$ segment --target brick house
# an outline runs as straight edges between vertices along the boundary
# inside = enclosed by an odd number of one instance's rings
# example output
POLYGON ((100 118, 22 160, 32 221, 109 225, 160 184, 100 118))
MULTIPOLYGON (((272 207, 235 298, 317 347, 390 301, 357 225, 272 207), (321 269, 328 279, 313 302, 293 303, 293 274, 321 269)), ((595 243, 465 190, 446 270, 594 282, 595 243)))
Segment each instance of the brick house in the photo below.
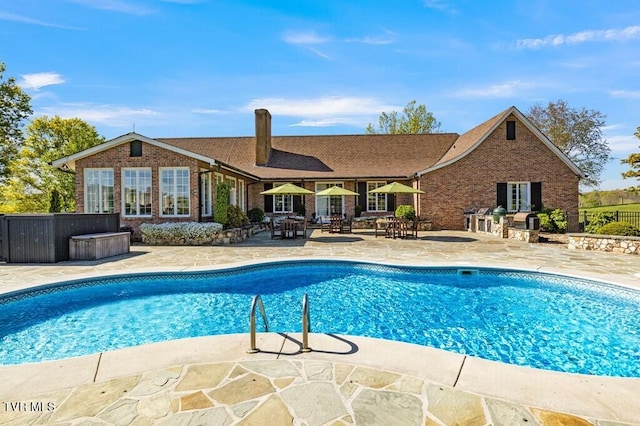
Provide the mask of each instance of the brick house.
POLYGON ((256 137, 170 138, 151 138, 135 133, 130 133, 56 161, 52 165, 76 173, 77 212, 120 212, 122 224, 137 228, 143 222, 160 223, 170 221, 212 221, 216 182, 225 181, 231 186, 230 203, 240 206, 245 211, 258 206, 270 215, 299 211, 302 204, 307 217, 338 214, 354 215, 357 203, 365 216, 387 215, 395 210, 395 204, 414 204, 420 217, 431 221, 436 229, 464 229, 463 212, 472 208, 503 206, 510 212, 539 210, 543 205, 577 213, 579 179, 585 175, 515 107, 511 107, 461 135, 455 133, 374 135, 271 136, 271 114, 262 108, 255 112, 256 137), (360 196, 326 197, 264 196, 260 192, 286 182, 294 183, 316 192, 336 184, 357 192, 360 196), (426 192, 420 195, 389 196, 369 194, 368 191, 396 180, 426 192))

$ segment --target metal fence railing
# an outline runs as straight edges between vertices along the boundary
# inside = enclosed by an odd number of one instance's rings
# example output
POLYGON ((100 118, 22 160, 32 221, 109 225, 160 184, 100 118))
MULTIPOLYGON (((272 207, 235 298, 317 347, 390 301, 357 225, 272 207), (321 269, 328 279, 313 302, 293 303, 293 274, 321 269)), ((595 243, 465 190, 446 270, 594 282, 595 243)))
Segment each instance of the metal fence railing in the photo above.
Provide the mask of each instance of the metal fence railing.
MULTIPOLYGON (((614 220, 617 221, 627 222, 639 228, 640 228, 640 212, 616 211, 612 210, 608 212, 613 214, 615 218, 614 220)), ((568 218, 577 216, 578 232, 583 232, 586 225, 588 225, 599 212, 591 212, 583 211, 579 213, 572 215, 567 214, 568 218)))

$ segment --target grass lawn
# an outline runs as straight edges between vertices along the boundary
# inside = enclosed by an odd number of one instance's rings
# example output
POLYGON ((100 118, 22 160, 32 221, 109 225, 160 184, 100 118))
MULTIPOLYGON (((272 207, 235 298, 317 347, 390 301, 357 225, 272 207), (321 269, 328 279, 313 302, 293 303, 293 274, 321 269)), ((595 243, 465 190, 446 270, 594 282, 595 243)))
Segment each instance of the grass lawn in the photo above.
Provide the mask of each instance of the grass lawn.
POLYGON ((640 212, 640 203, 635 203, 631 204, 625 204, 604 206, 588 208, 579 208, 580 213, 586 211, 589 213, 596 213, 602 211, 609 211, 640 212))

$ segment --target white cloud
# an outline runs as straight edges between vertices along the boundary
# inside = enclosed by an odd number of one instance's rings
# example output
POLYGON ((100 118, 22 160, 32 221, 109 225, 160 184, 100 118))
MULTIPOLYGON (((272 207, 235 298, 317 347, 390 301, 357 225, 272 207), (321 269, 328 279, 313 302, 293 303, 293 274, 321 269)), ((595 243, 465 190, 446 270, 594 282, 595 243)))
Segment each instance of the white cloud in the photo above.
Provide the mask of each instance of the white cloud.
POLYGON ((455 12, 455 9, 453 8, 448 0, 423 0, 423 3, 425 7, 442 11, 451 12, 455 12))
POLYGON ((33 89, 37 91, 42 87, 53 85, 61 84, 65 82, 65 81, 60 74, 52 72, 41 72, 43 73, 26 74, 21 76, 23 80, 18 84, 22 87, 26 89, 33 89))
POLYGON ((623 41, 640 38, 640 26, 631 26, 621 29, 593 30, 583 31, 567 35, 560 34, 547 36, 543 38, 520 39, 516 41, 516 47, 523 49, 538 49, 549 46, 555 47, 567 44, 579 44, 588 42, 609 41, 623 41))
POLYGON ((74 3, 80 4, 94 9, 111 11, 116 12, 134 15, 145 15, 153 13, 153 10, 141 5, 139 5, 131 1, 123 0, 68 0, 74 3))
POLYGON ((59 106, 43 108, 39 113, 50 115, 57 115, 63 118, 71 118, 76 117, 95 125, 96 124, 106 125, 110 127, 126 126, 131 124, 138 120, 150 119, 161 116, 159 112, 149 109, 137 109, 124 106, 110 105, 99 105, 88 103, 67 103, 59 106))
POLYGON ((518 96, 522 95, 522 91, 530 89, 534 87, 533 83, 525 82, 517 80, 491 85, 485 87, 481 87, 462 89, 454 92, 453 96, 465 98, 504 98, 518 96))
POLYGON ((251 111, 260 108, 265 108, 275 115, 301 118, 300 121, 291 125, 297 127, 328 127, 338 125, 346 125, 363 126, 384 111, 400 111, 403 107, 386 104, 375 98, 370 97, 329 96, 325 97, 302 99, 272 98, 252 99, 242 110, 251 111))
POLYGON ((618 98, 640 99, 640 90, 631 91, 627 90, 613 90, 615 91, 610 91, 610 95, 613 97, 618 98))
POLYGON ((293 44, 300 44, 304 45, 315 44, 322 44, 330 41, 332 39, 325 36, 321 36, 312 31, 304 32, 299 32, 289 31, 284 34, 282 38, 286 43, 293 44))
POLYGON ((383 104, 377 98, 361 97, 340 97, 336 96, 332 97, 324 97, 304 99, 268 98, 259 98, 250 101, 243 109, 248 111, 252 111, 259 108, 267 108, 273 114, 297 117, 316 117, 340 115, 346 115, 350 116, 368 114, 379 114, 383 111, 398 110, 402 110, 403 107, 383 104))
POLYGON ((612 152, 621 153, 629 153, 637 151, 640 146, 640 140, 633 135, 622 135, 620 136, 611 136, 606 138, 607 142, 612 152))
POLYGON ((383 36, 368 36, 360 38, 349 38, 345 40, 345 42, 352 43, 360 43, 374 45, 385 45, 394 43, 394 39, 387 35, 383 36))
POLYGON ((215 109, 210 109, 200 108, 196 108, 198 109, 193 109, 191 112, 198 114, 224 114, 228 112, 226 111, 215 109))
POLYGON ((64 29, 73 30, 82 30, 82 28, 64 26, 43 21, 25 16, 8 13, 0 12, 0 20, 10 21, 34 25, 49 27, 64 29))

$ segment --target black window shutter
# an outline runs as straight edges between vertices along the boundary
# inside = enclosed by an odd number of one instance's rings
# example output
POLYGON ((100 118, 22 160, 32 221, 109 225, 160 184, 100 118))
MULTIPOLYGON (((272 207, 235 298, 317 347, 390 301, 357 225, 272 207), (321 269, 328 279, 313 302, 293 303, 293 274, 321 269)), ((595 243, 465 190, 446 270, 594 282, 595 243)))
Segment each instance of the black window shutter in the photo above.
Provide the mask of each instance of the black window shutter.
POLYGON ((506 139, 509 140, 515 140, 516 138, 516 122, 514 121, 508 121, 506 122, 507 128, 506 126, 507 132, 506 139))
MULTIPOLYGON (((273 196, 271 195, 264 195, 264 212, 267 213, 273 213, 273 196)), ((273 188, 273 184, 271 183, 264 183, 264 189, 265 191, 273 188)))
POLYGON ((367 192, 367 183, 365 182, 358 182, 357 192, 359 193, 358 200, 358 205, 362 208, 361 212, 366 212, 368 207, 367 202, 368 195, 367 192))
POLYGON ((141 157, 142 155, 142 142, 138 140, 135 140, 130 142, 130 157, 141 157))
POLYGON ((542 182, 531 182, 531 211, 540 211, 542 208, 542 182))
POLYGON ((506 182, 504 183, 497 183, 497 195, 496 202, 497 206, 501 206, 506 209, 508 208, 507 193, 507 184, 506 182))
POLYGON ((294 195, 293 198, 293 211, 297 213, 298 211, 298 210, 302 204, 302 196, 298 195, 294 195))
POLYGON ((396 206, 396 194, 387 194, 387 211, 391 212, 395 212, 396 206))

